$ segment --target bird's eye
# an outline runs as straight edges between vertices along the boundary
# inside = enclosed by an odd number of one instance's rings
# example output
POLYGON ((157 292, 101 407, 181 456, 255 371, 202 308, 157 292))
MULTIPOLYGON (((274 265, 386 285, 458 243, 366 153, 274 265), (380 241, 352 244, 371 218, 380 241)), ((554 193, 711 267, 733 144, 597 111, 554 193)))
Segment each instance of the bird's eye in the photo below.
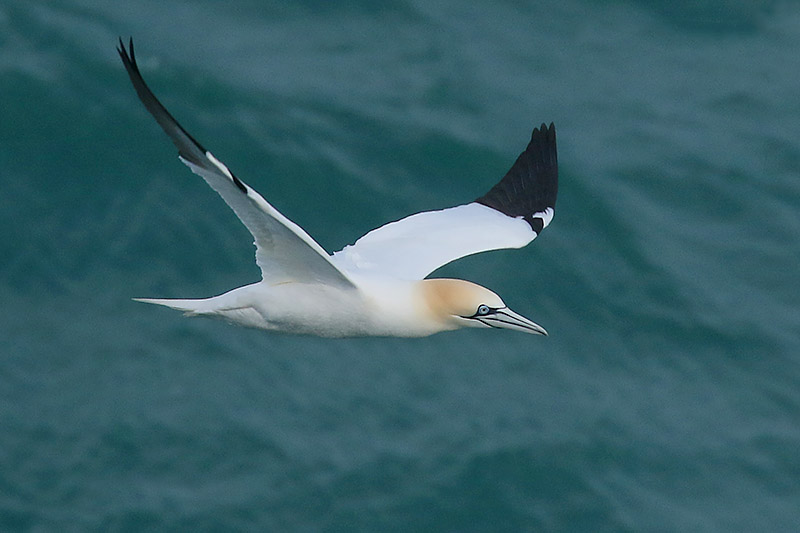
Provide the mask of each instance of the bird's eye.
POLYGON ((484 316, 490 313, 491 310, 488 305, 482 304, 478 307, 476 314, 480 316, 484 316))

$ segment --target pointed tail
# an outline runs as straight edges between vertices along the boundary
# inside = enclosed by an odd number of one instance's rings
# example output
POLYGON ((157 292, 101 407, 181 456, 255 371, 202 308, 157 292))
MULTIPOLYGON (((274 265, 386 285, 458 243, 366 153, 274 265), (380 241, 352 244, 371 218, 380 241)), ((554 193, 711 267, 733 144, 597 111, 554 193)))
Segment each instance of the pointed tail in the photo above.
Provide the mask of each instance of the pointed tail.
POLYGON ((208 305, 208 299, 165 299, 143 298, 133 298, 134 301, 165 306, 176 310, 183 311, 188 316, 194 316, 209 313, 211 310, 208 305))

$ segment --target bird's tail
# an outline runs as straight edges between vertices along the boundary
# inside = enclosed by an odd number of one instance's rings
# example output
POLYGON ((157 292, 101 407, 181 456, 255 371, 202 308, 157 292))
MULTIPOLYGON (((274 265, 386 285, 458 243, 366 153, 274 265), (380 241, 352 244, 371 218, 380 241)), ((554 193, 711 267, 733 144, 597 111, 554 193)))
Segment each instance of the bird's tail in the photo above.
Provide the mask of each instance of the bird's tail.
POLYGON ((209 299, 165 299, 143 298, 133 298, 134 301, 165 306, 176 310, 183 311, 186 316, 195 316, 205 314, 213 313, 214 310, 209 305, 209 299))

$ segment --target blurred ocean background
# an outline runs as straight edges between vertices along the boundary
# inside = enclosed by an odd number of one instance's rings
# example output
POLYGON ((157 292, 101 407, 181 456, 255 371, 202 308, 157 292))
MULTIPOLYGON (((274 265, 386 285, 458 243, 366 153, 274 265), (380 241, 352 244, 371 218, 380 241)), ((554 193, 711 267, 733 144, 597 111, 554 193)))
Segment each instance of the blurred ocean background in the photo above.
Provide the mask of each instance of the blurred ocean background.
POLYGON ((0 11, 0 531, 799 531, 800 518, 800 3, 785 1, 452 1, 322 2, 126 0, 3 1, 0 11), (150 86, 188 131, 326 248, 335 251, 376 226, 417 211, 455 205, 484 194, 509 168, 536 125, 554 120, 559 134, 560 194, 554 222, 529 248, 477 255, 448 265, 434 275, 472 279, 499 292, 511 307, 548 328, 549 338, 473 329, 418 339, 324 339, 273 335, 132 302, 130 297, 205 297, 258 280, 250 236, 220 198, 178 161, 174 148, 138 101, 115 50, 118 36, 134 36, 139 63, 150 86))

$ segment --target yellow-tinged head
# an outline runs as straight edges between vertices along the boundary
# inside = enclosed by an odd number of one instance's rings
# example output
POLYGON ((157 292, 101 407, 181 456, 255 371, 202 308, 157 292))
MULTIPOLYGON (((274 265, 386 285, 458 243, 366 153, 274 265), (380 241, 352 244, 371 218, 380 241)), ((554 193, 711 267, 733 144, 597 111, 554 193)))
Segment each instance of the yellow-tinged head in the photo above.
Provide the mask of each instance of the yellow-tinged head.
POLYGON ((516 330, 534 334, 548 335, 544 328, 509 309, 498 295, 486 288, 468 281, 453 279, 427 279, 419 282, 426 312, 430 314, 432 319, 451 325, 455 328, 464 327, 489 327, 516 330))

